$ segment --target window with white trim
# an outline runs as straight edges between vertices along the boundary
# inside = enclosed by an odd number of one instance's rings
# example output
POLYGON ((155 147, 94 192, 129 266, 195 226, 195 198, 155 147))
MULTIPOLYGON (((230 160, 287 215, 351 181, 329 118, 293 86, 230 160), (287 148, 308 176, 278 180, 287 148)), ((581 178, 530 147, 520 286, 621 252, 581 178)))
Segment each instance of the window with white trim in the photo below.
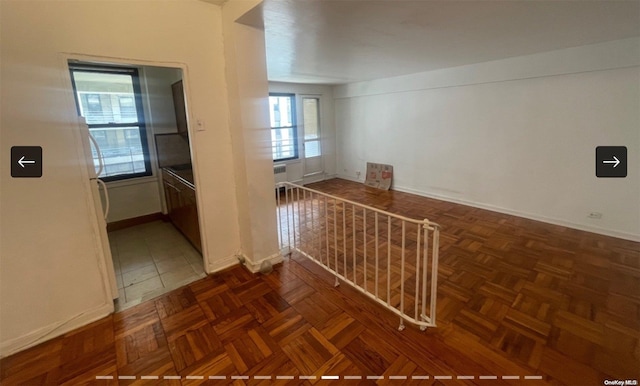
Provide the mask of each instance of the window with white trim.
POLYGON ((302 104, 304 135, 304 158, 311 158, 321 156, 320 119, 319 112, 319 105, 320 101, 319 97, 302 97, 302 104))
POLYGON ((269 98, 270 124, 271 128, 272 149, 273 161, 283 161, 298 158, 298 144, 296 120, 295 107, 295 94, 280 94, 270 93, 269 98))
MULTIPOLYGON (((91 134, 97 141, 103 156, 104 168, 100 178, 106 181, 111 181, 151 175, 151 169, 138 73, 137 68, 102 66, 88 64, 70 63, 70 69, 76 100, 78 114, 84 117, 91 134)), ((94 164, 99 165, 97 152, 93 149, 94 164)))

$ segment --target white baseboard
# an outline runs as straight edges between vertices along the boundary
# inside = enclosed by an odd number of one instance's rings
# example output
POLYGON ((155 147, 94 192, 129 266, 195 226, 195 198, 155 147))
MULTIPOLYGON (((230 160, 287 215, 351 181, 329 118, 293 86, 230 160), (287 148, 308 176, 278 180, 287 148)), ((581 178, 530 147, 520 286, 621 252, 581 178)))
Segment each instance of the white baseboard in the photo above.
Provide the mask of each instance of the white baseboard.
MULTIPOLYGON (((640 235, 597 227, 583 224, 575 223, 560 219, 548 217, 521 211, 509 209, 488 204, 479 203, 470 201, 422 191, 411 188, 400 186, 393 184, 391 190, 414 194, 416 195, 448 202, 456 203, 477 208, 520 217, 575 229, 599 234, 623 239, 638 242, 640 242, 640 235)), ((364 182, 346 175, 337 175, 337 178, 363 183, 364 182)))
POLYGON ((19 337, 0 343, 0 359, 5 357, 34 346, 64 334, 77 328, 84 326, 107 316, 114 312, 114 303, 107 303, 90 310, 83 312, 64 321, 59 321, 31 332, 19 337))
POLYGON ((207 274, 215 273, 239 264, 243 264, 253 273, 259 272, 261 266, 264 261, 269 261, 273 265, 277 264, 283 261, 283 255, 279 252, 254 262, 243 253, 239 252, 236 254, 225 258, 207 266, 206 270, 207 274))
POLYGON ((261 265, 267 260, 271 265, 275 265, 282 262, 283 258, 282 254, 279 252, 272 255, 254 262, 245 256, 243 255, 245 260, 244 264, 252 273, 256 273, 260 271, 261 265))
MULTIPOLYGON (((293 181, 287 181, 294 184, 303 186, 309 184, 335 178, 343 178, 335 174, 317 173, 309 176, 305 176, 301 179, 291 180, 293 181)), ((345 177, 344 179, 349 179, 345 177)))
POLYGON ((565 227, 599 234, 637 242, 640 241, 640 235, 591 226, 583 224, 575 223, 557 218, 553 218, 521 211, 509 209, 488 204, 479 203, 420 191, 410 188, 393 185, 393 190, 414 194, 425 197, 469 206, 515 216, 565 227))
POLYGON ((233 266, 241 263, 240 262, 237 255, 232 255, 219 260, 212 263, 206 262, 205 266, 205 270, 207 274, 215 273, 233 266))
POLYGON ((356 178, 349 176, 337 174, 333 177, 336 178, 348 180, 353 182, 364 183, 364 181, 362 181, 356 178))
POLYGON ((303 177, 303 185, 305 185, 317 182, 323 181, 332 178, 334 178, 330 175, 325 174, 327 173, 322 172, 309 175, 303 177))

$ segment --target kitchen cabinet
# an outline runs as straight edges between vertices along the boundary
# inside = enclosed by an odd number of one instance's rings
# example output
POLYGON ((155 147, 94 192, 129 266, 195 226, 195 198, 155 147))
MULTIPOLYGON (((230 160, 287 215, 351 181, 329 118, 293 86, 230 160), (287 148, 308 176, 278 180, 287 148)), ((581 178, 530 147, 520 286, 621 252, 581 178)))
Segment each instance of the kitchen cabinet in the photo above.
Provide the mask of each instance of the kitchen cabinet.
POLYGON ((177 128, 178 133, 184 135, 188 135, 188 131, 186 109, 184 91, 183 84, 182 80, 172 84, 172 93, 175 112, 177 128))
POLYGON ((167 205, 168 215, 171 221, 193 245, 198 251, 202 252, 201 247, 201 241, 198 218, 197 204, 194 185, 188 181, 169 169, 163 169, 162 175, 163 185, 167 205))

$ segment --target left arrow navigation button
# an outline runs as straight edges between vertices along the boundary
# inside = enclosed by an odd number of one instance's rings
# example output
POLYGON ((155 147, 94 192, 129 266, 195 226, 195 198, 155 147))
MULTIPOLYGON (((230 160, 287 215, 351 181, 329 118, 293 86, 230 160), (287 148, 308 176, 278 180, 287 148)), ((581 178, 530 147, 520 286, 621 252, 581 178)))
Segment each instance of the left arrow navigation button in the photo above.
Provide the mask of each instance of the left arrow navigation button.
POLYGON ((25 156, 23 156, 18 160, 18 164, 23 168, 25 167, 24 164, 35 164, 36 161, 34 160, 25 160, 25 156))
POLYGON ((11 149, 11 176, 15 178, 38 178, 42 176, 42 147, 38 146, 13 146, 11 149))

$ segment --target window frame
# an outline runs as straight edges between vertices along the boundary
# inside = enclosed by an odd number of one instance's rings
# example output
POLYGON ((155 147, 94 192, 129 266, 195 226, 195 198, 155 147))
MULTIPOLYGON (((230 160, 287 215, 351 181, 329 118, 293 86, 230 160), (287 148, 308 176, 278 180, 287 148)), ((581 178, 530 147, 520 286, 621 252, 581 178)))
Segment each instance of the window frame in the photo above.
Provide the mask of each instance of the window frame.
MULTIPOLYGON (((288 97, 291 102, 291 118, 292 126, 276 126, 272 127, 270 123, 270 126, 271 134, 273 130, 286 129, 291 129, 293 133, 294 156, 290 157, 284 158, 273 159, 273 163, 288 161, 293 160, 297 160, 300 158, 299 151, 299 142, 298 129, 297 114, 296 109, 297 107, 296 94, 292 93, 284 93, 270 92, 268 96, 271 97, 288 97)), ((269 102, 269 109, 270 121, 271 123, 271 108, 269 102)), ((271 153, 273 158, 273 141, 271 147, 271 153)))
POLYGON ((101 65, 86 63, 78 63, 70 61, 68 65, 70 74, 76 108, 78 116, 82 116, 78 92, 75 79, 74 72, 87 72, 126 75, 130 75, 132 79, 132 85, 134 93, 134 99, 137 117, 137 122, 119 123, 114 122, 97 124, 93 123, 87 123, 89 132, 93 129, 137 127, 139 132, 140 140, 144 161, 145 171, 132 173, 121 174, 110 176, 96 176, 106 182, 126 180, 136 178, 152 176, 153 172, 149 147, 140 81, 139 72, 137 68, 133 67, 105 65, 101 65))
POLYGON ((301 103, 303 126, 303 133, 302 138, 304 155, 304 159, 314 158, 323 156, 323 136, 321 116, 321 95, 311 95, 303 94, 305 95, 300 95, 301 103), (315 118, 317 127, 317 134, 315 138, 311 139, 306 139, 306 129, 304 107, 304 103, 306 99, 315 100, 316 102, 316 114, 315 118), (307 151, 307 142, 318 142, 318 154, 313 156, 308 156, 307 151))

